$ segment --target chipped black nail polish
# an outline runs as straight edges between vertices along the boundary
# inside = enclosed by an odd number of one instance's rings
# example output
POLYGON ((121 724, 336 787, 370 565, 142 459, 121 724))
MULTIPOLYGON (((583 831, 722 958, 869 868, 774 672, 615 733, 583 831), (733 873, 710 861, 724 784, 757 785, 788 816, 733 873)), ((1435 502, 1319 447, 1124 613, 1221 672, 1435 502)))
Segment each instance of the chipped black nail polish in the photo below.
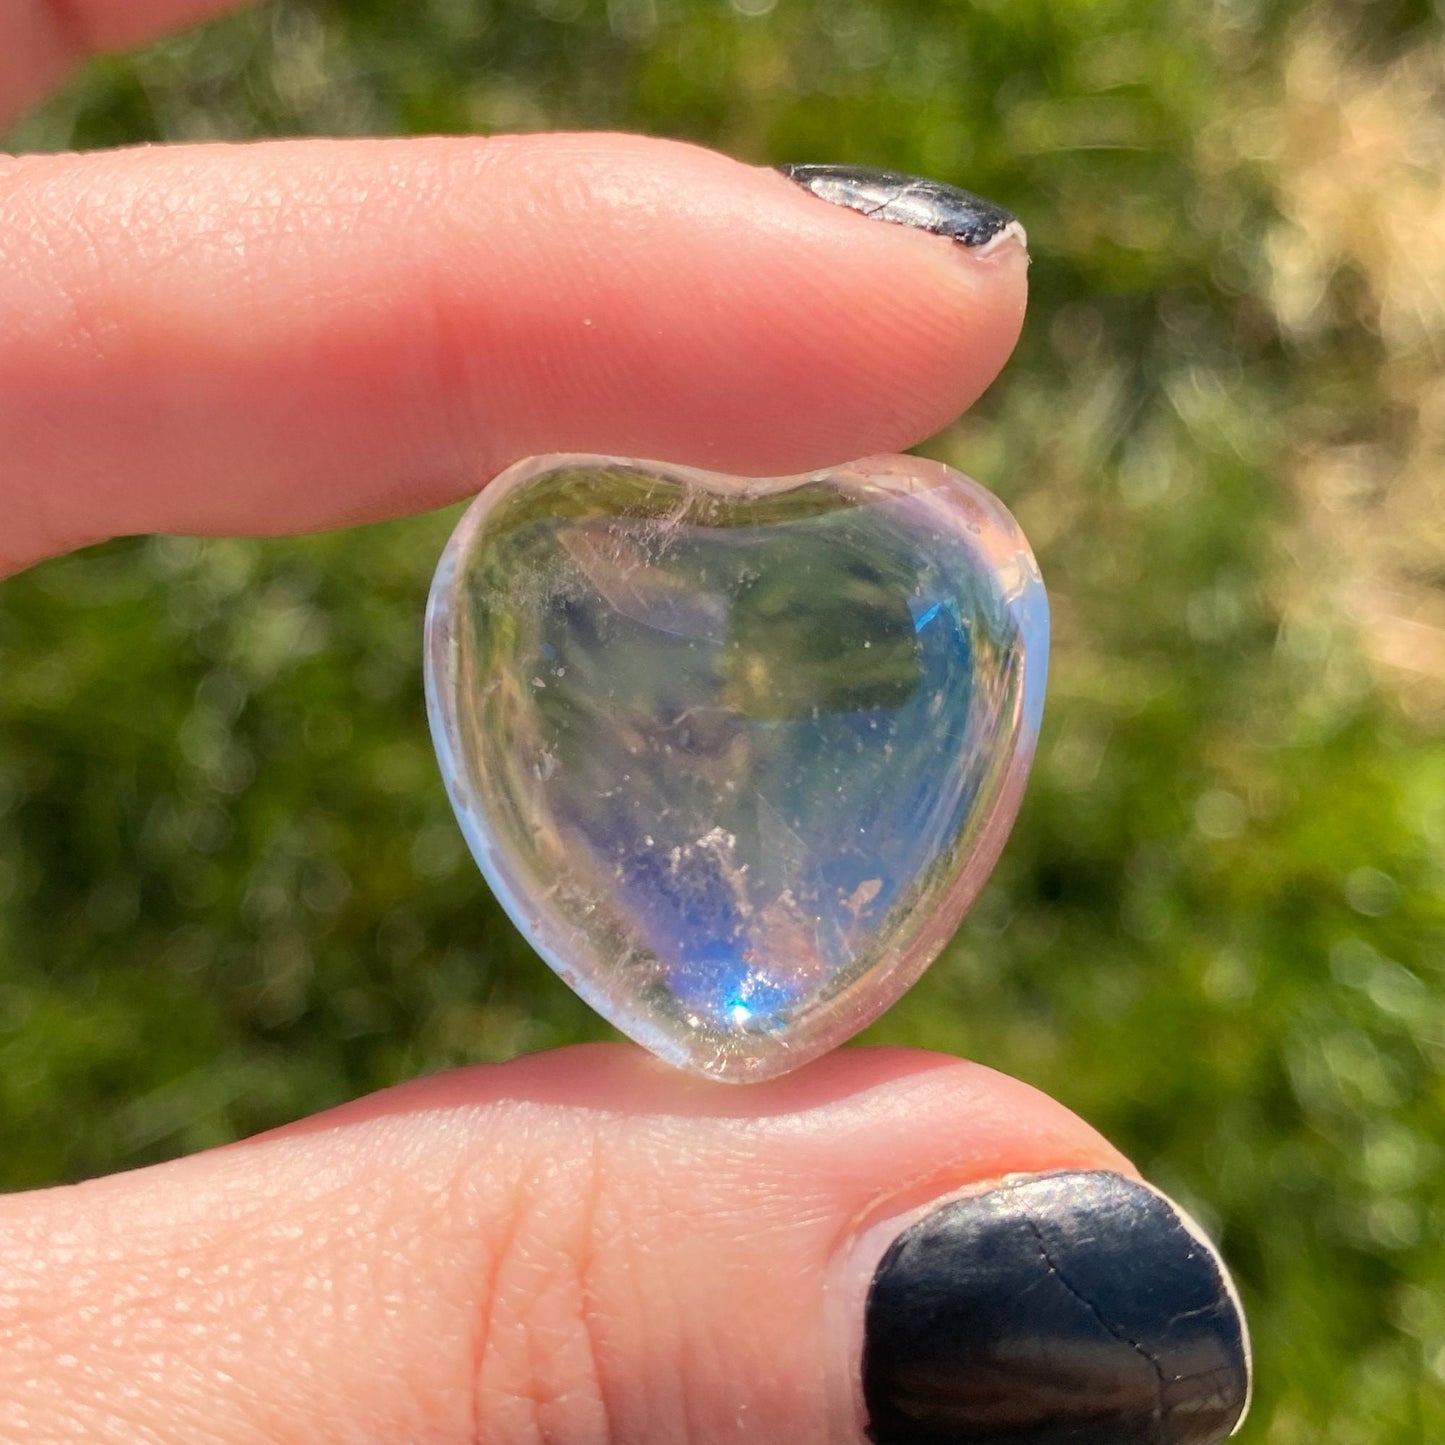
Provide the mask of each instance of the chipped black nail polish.
POLYGON ((1023 229, 1010 211, 976 195, 941 182, 884 169, 847 165, 789 164, 776 169, 818 197, 874 218, 921 229, 953 239, 968 248, 982 247, 1011 230, 1023 240, 1023 229))
POLYGON ((870 1437, 878 1445, 1210 1445, 1229 1436, 1245 1412, 1249 1390, 1249 1348, 1242 1313, 1222 1261, 1186 1217, 1154 1190, 1110 1172, 1079 1172, 1032 1177, 946 1204, 908 1227, 886 1252, 873 1277, 866 1306, 863 1381, 870 1437))

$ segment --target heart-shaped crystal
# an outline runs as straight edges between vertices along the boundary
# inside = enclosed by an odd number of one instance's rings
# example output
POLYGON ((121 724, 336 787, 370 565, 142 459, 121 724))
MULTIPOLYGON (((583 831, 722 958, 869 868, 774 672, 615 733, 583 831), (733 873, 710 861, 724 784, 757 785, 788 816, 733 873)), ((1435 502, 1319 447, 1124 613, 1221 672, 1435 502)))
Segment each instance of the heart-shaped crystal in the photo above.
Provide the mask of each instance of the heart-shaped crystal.
POLYGON ((555 456, 524 460, 491 484, 466 512, 443 554, 429 601, 426 646, 428 708, 445 781, 468 844, 505 910, 559 975, 617 1027, 670 1063, 720 1080, 758 1080, 793 1069, 853 1035, 908 989, 948 940, 991 869, 1016 813, 1041 718, 1048 644, 1046 599, 1029 546, 1002 504, 959 472, 913 457, 878 457, 804 476, 759 481, 603 456, 555 456))

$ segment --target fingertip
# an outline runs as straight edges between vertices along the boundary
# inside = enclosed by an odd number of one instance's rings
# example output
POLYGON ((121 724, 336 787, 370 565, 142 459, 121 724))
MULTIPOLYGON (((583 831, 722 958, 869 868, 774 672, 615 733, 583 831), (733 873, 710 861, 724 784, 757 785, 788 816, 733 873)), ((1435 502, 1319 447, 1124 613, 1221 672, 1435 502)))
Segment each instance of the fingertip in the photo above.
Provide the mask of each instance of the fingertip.
POLYGON ((803 221, 828 231, 839 246, 868 246, 892 253, 880 270, 892 276, 891 301, 898 307, 899 324, 952 337, 956 345, 956 388, 943 403, 961 412, 991 382, 1008 358, 1018 338, 1027 306, 1029 257, 1025 227, 1005 208, 958 188, 926 178, 851 166, 769 167, 763 172, 803 221), (830 184, 804 183, 799 172, 826 172, 830 184))
POLYGON ((817 390, 809 394, 800 367, 793 367, 790 382, 809 403, 799 410, 797 432, 774 435, 767 460, 775 470, 799 470, 912 447, 965 412, 996 379, 1018 342, 1027 308, 1029 258, 1023 226, 1011 219, 985 243, 973 247, 915 225, 894 223, 820 200, 772 167, 754 169, 755 183, 764 188, 781 232, 769 281, 778 301, 775 312, 779 326, 807 326, 808 315, 818 318, 817 390), (820 441, 807 427, 817 418, 838 429, 836 435, 820 441))

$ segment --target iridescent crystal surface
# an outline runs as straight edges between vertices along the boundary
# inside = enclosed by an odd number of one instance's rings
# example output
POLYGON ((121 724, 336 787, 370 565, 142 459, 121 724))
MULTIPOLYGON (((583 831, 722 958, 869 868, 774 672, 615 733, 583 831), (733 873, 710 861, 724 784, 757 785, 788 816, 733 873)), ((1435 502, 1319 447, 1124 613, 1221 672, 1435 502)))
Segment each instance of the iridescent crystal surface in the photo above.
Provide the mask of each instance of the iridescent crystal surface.
POLYGON ((428 709, 445 780, 467 841, 498 898, 544 959, 601 1014, 668 1062, 719 1079, 746 1081, 778 1075, 826 1051, 871 1021, 918 977, 950 937, 992 867, 1016 812, 1041 717, 1048 643, 1047 603, 1030 550, 1008 512, 977 484, 942 465, 909 457, 880 457, 801 477, 758 481, 606 457, 560 456, 523 461, 489 486, 463 517, 439 565, 427 616, 428 709))

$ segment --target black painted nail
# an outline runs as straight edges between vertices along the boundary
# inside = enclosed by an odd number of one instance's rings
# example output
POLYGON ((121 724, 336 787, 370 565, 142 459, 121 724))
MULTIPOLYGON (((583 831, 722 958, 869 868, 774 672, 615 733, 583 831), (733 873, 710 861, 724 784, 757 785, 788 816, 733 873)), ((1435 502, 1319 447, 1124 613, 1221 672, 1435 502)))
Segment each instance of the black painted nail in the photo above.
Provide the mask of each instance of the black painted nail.
POLYGON ((850 208, 872 218, 915 227, 953 239, 969 248, 982 247, 1008 233, 1025 240, 1022 226, 1010 211, 974 194, 937 181, 888 170, 860 166, 799 164, 778 166, 779 171, 820 198, 850 208))
POLYGON ((862 1370, 870 1438, 881 1445, 1210 1445, 1227 1437, 1243 1417, 1249 1395, 1249 1344, 1237 1297, 1219 1256, 1193 1223, 1163 1196, 1140 1184, 1105 1171, 1029 1177, 940 1207, 907 1227, 882 1256, 868 1292, 862 1370))

